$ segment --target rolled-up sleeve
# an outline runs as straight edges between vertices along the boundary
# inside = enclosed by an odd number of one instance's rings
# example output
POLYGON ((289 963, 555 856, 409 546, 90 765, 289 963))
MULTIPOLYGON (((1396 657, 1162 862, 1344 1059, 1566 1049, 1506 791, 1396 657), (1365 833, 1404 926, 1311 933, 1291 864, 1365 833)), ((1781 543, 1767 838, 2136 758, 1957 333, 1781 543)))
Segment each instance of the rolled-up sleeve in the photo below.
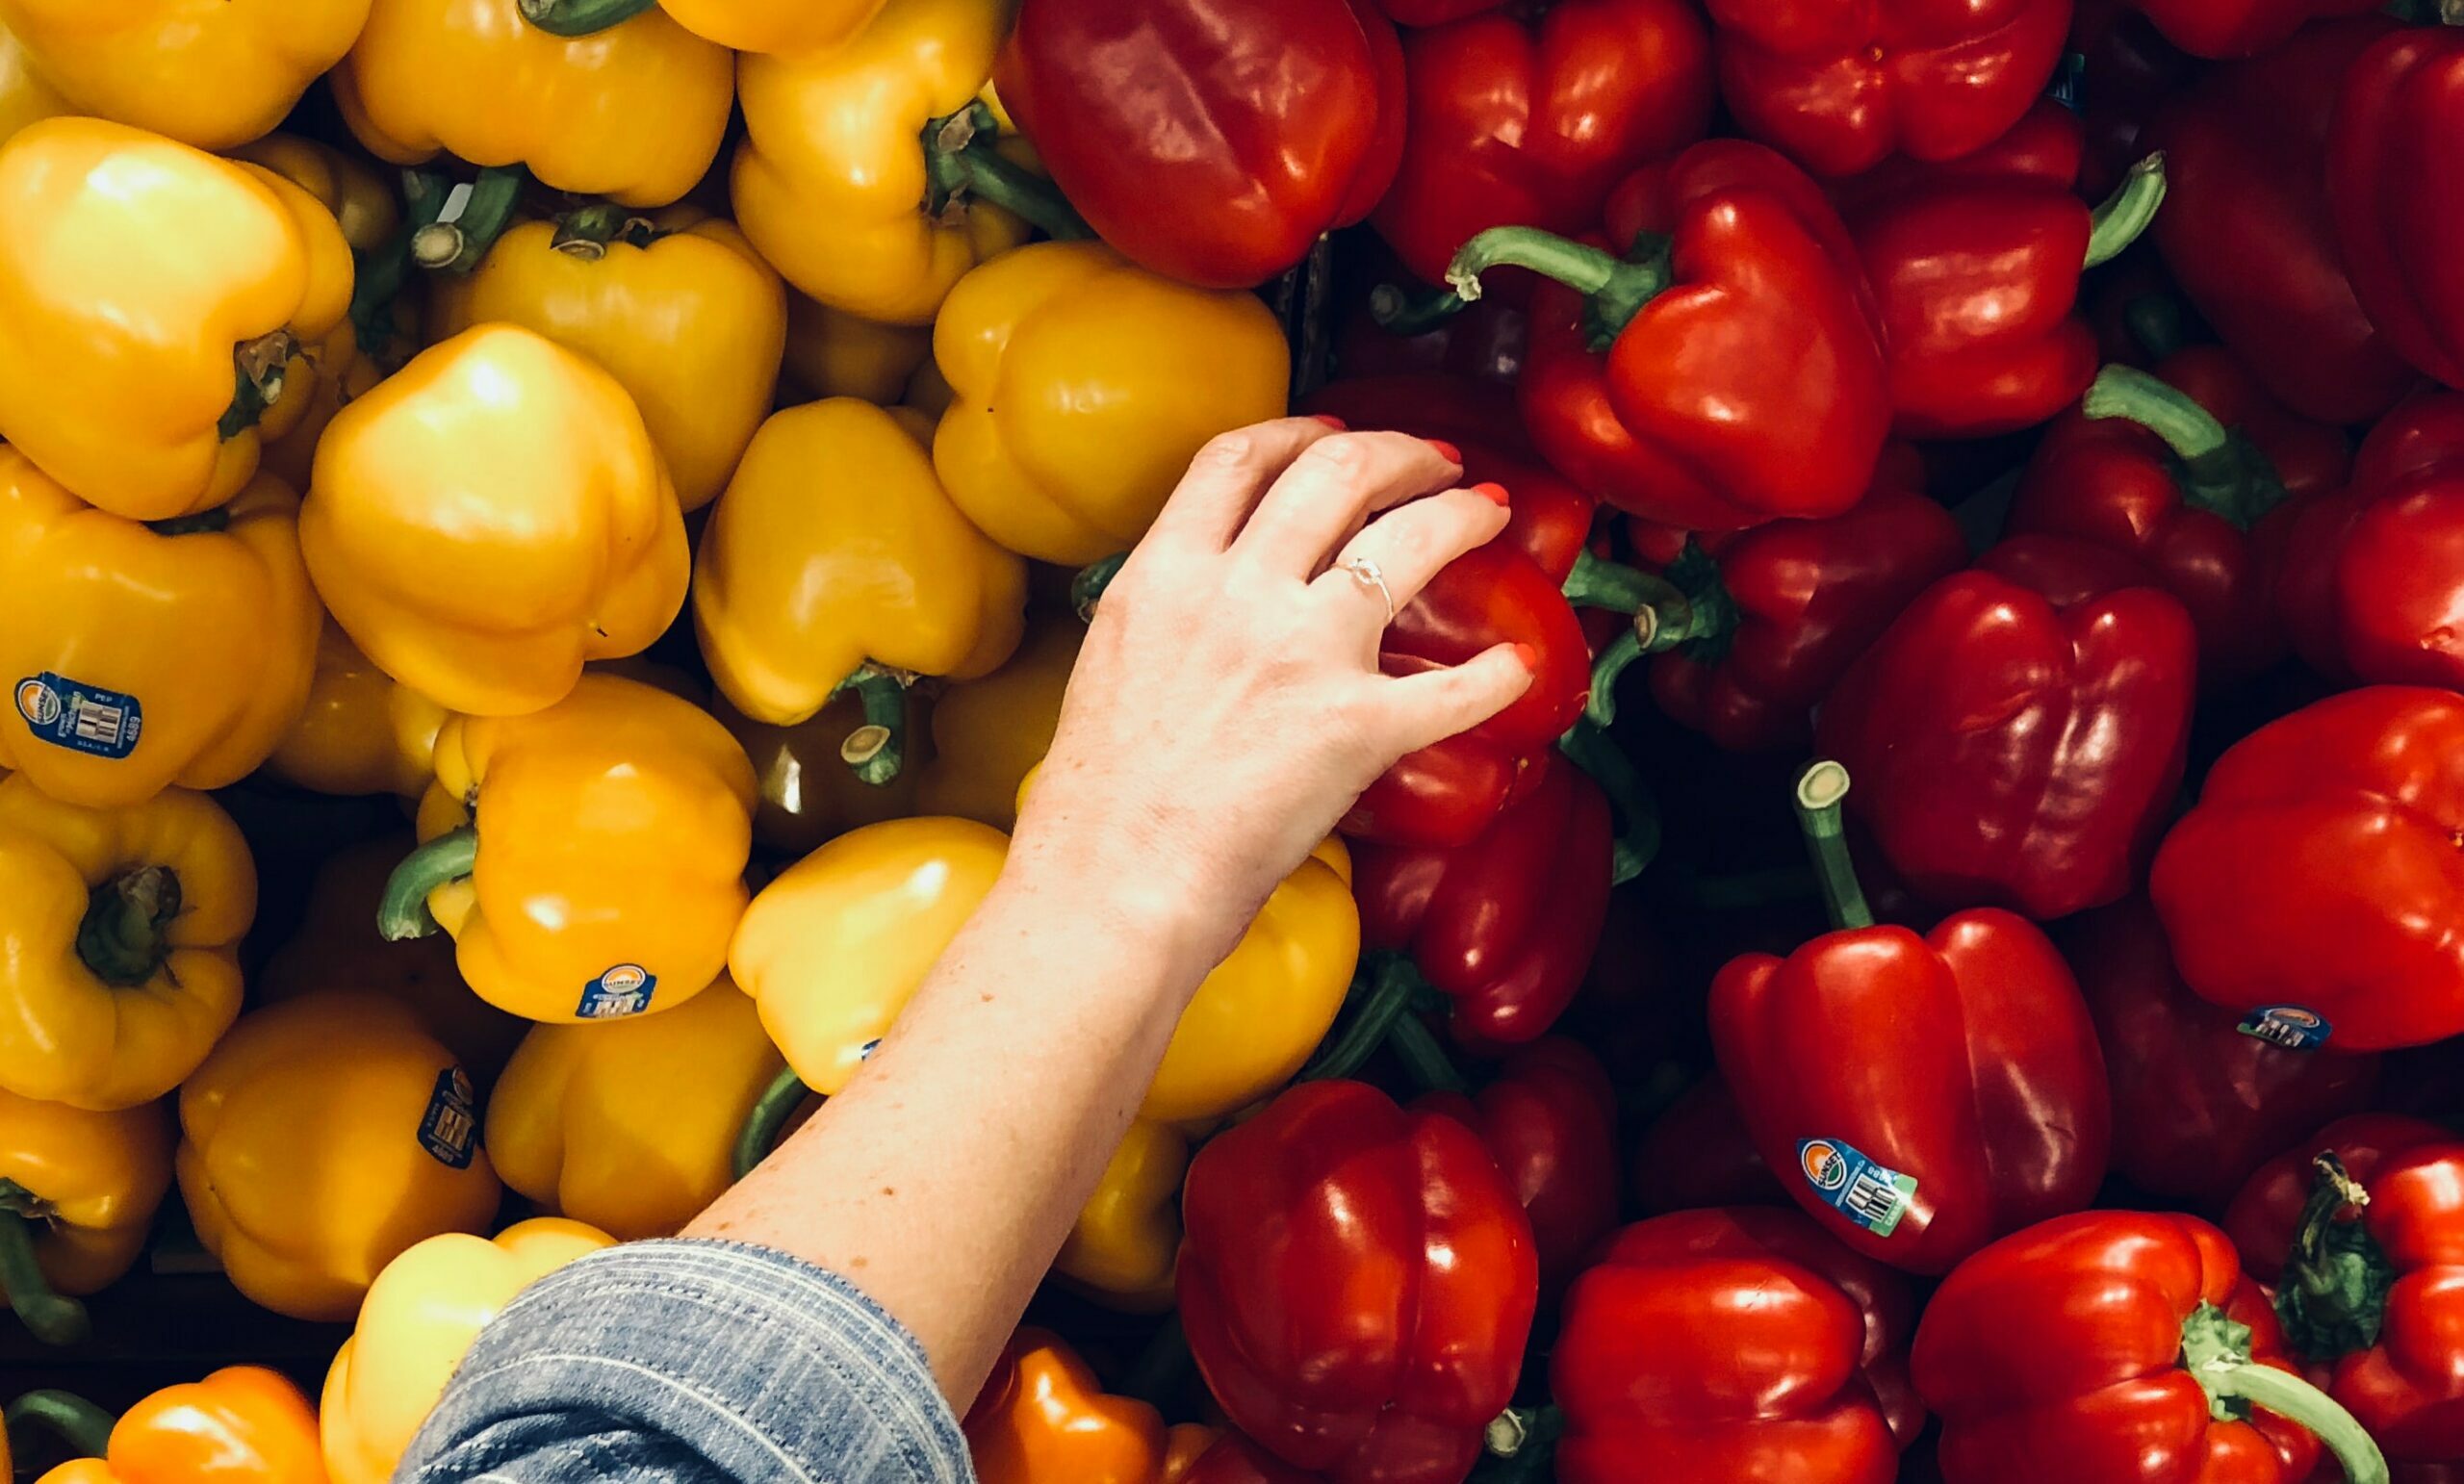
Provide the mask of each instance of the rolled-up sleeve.
POLYGON ((776 1251, 723 1242, 669 1241, 626 1244, 568 1265, 526 1291, 482 1332, 395 1477, 422 1484, 500 1481, 509 1484, 611 1478, 687 1481, 779 1480, 829 1484, 957 1484, 973 1478, 962 1434, 916 1342, 843 1278, 776 1251))

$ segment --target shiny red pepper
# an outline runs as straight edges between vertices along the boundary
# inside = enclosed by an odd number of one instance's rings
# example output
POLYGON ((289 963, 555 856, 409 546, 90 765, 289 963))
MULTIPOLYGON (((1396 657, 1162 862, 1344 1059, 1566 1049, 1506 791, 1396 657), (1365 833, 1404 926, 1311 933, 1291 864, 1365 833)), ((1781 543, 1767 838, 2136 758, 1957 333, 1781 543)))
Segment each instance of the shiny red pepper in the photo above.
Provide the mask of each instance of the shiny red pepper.
POLYGON ((1757 1146, 1796 1202, 1855 1251, 1911 1272, 1941 1273, 1995 1237, 2089 1204, 2107 1166, 2110 1109, 2105 1072, 2087 1010, 2067 967, 2039 928, 1992 908, 1952 915, 1923 937, 1901 926, 1876 926, 1848 863, 1838 809, 1848 778, 1835 762, 1812 765, 1798 782, 1798 806, 1836 929, 1784 958, 1747 953, 1721 969, 1710 989, 1709 1019, 1714 1052, 1757 1146))
POLYGON ((1852 219, 1860 213, 1906 192, 1954 180, 2029 180, 2068 188, 2075 186, 2083 167, 2084 135, 2079 115, 2049 96, 2038 99, 2012 128, 1976 150, 1945 160, 1928 162, 1895 154, 1865 172, 1826 182, 1828 192, 1843 214, 1852 219))
POLYGON ((1466 245, 1448 274, 1456 292, 1476 298, 1480 272, 1504 264, 1533 269, 1550 279, 1535 290, 1521 401, 1532 442, 1556 468, 1604 500, 1653 521, 1693 530, 1734 529, 1784 516, 1834 516, 1856 502, 1869 483, 1890 422, 1879 325, 1854 245, 1817 186, 1776 153, 1743 141, 1712 140, 1630 178, 1610 197, 1607 235, 1627 255, 1524 228, 1494 228, 1466 245))
POLYGON ((2390 342, 2411 364, 2450 386, 2464 386, 2464 192, 2449 142, 2464 124, 2464 32, 2441 24, 2402 29, 2377 41, 2346 73, 2330 139, 2327 178, 2343 260, 2360 303, 2390 342))
POLYGON ((1288 1466, 1236 1431, 1226 1431, 1217 1438, 1183 1472, 1167 1472, 1162 1484, 1319 1484, 1324 1476, 1288 1466))
POLYGON ((1634 169, 1703 138, 1713 103, 1709 36, 1698 10, 1686 0, 1558 0, 1536 10, 1494 11, 1404 37, 1408 126, 1400 169, 1371 219, 1411 271, 1426 283, 1441 283, 1453 254, 1479 230, 1521 224, 1570 235, 1596 224, 1610 190, 1634 169))
POLYGON ((2171 43, 2195 56, 2212 59, 2248 58, 2280 44, 2315 20, 2366 14, 2383 8, 2383 0, 2132 0, 2171 43))
POLYGON ((1181 1316, 1198 1369, 1230 1420, 1274 1456, 1345 1484, 1457 1484, 1479 1454, 1483 1429, 1511 1400, 1537 1298, 1531 1225, 1476 1133, 1449 1116, 1400 1110, 1380 1091, 1357 1082, 1324 1081, 1301 1084, 1206 1144, 1192 1163, 1183 1198, 1187 1232, 1177 1281, 1181 1316))
POLYGON ((995 73, 999 95, 1032 140, 1053 180, 1099 236, 1142 268, 1212 289, 1251 287, 1297 263, 1324 232, 1365 218, 1393 179, 1403 142, 1401 52, 1391 24, 1370 0, 1024 0, 995 73))
POLYGON ((1566 1421, 1553 1462, 1562 1484, 1727 1484, 1740 1480, 1786 1480, 1793 1484, 1888 1484, 1923 1420, 1907 1380, 1905 1351, 1916 1309, 1906 1278, 1847 1250, 1796 1212, 1765 1208, 1686 1211, 1627 1226, 1573 1287, 1551 1360, 1551 1387, 1566 1421))
POLYGON ((2321 23, 2256 60, 2211 68, 2159 115, 2148 141, 2166 154, 2170 199, 2152 233, 2168 265, 2197 310, 2276 397, 2304 416, 2338 424, 2361 422, 2384 413, 2414 382, 2414 373, 2364 312, 2344 270, 2328 197, 2327 139, 2340 81, 2357 57, 2395 24, 2381 17, 2321 23))
POLYGON ((2345 1051, 2371 1051, 2427 1044, 2464 1031, 2464 937, 2452 926, 2464 912, 2464 870, 2457 865, 2457 839, 2464 839, 2464 698, 2447 690, 2379 685, 2329 697, 2261 728, 2225 752, 2208 774, 2198 804, 2174 826, 2156 856, 2148 886, 2184 981, 2200 996, 2237 1012, 2296 1011, 2278 1017, 2345 1051))
POLYGON ((2136 896, 2074 919, 2056 934, 2093 1017, 2113 1093, 2113 1171, 2147 1194, 2217 1210, 2256 1167, 2291 1140, 2329 1118, 2362 1108, 2377 1084, 2378 1057, 2293 1048, 2240 1030, 2243 1016, 2194 996, 2175 973, 2161 924, 2144 896, 2136 896))
POLYGON ((1574 1040, 1551 1036, 1517 1050, 1475 1095, 1434 1091, 1416 1100, 1411 1109, 1451 1116, 1478 1133, 1530 1221, 1542 1292, 1559 1292, 1596 1242, 1615 1225, 1618 1213, 1615 1091, 1597 1058, 1574 1040))
POLYGON ((1630 1172, 1634 1202, 1656 1215, 1716 1206, 1786 1204, 1790 1199, 1756 1146, 1725 1080, 1715 1071, 1707 1073, 1670 1104, 1636 1139, 1630 1172))
POLYGON ((1947 159, 1974 151, 2010 129, 2042 91, 2061 57, 2071 15, 2071 0, 1962 0, 1954 5, 1916 0, 1709 0, 1723 97, 1745 134, 1776 146, 1820 175, 1847 175, 1870 167, 1895 152, 1925 160, 1947 159))
POLYGON ((1920 899, 1938 907, 1997 904, 2042 922, 2118 899, 2135 882, 2164 824, 2184 770, 2196 668, 2194 632, 2183 606, 2126 557, 2056 537, 2010 537, 1970 570, 1943 579, 1918 597, 1851 668, 1824 704, 1816 728, 1818 751, 1846 764, 1861 784, 1851 805, 1890 867, 1920 899))
POLYGON ((1912 1369, 1918 1394, 1942 1421, 1938 1462, 1945 1484, 2300 1484, 2310 1477, 2323 1434, 2353 1484, 2385 1484, 2388 1474, 2376 1448, 2350 1416, 2295 1373, 2265 1294, 2243 1274, 2223 1232, 2193 1216, 2101 1210, 2059 1218, 1996 1241, 1955 1270, 1931 1298, 1913 1340, 1912 1369))
POLYGON ((2304 498, 2293 506, 2275 596, 2279 613, 2303 659, 2331 678, 2396 683, 2464 684, 2464 637, 2457 634, 2453 617, 2464 601, 2464 572, 2453 555, 2464 549, 2464 395, 2439 393, 2409 398, 2377 423, 2364 440, 2344 487, 2304 498))

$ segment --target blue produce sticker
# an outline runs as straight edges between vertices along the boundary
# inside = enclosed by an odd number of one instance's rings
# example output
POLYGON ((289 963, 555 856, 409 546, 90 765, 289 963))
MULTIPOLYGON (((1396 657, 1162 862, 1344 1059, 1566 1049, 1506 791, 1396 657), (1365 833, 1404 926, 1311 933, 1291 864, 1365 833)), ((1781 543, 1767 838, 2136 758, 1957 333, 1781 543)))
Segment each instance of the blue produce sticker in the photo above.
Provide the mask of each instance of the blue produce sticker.
POLYGON ((19 679, 14 689, 15 707, 37 739, 78 752, 113 759, 125 758, 137 748, 141 726, 141 705, 134 696, 80 682, 50 672, 19 679))
POLYGON ((2288 1050, 2310 1051, 2324 1045, 2331 1033, 2331 1024, 2317 1011, 2295 1005, 2277 1005, 2254 1009, 2236 1026, 2240 1033, 2288 1050))
POLYGON ((478 1119, 475 1086, 460 1067, 447 1067, 439 1075, 418 1133, 419 1142, 432 1158, 453 1169, 469 1168, 477 1145, 478 1119))
POLYGON ((576 1014, 584 1019, 614 1019, 641 1013, 648 1009, 656 985, 656 977, 638 963, 621 963, 610 967, 584 985, 576 1014))
POLYGON ((1908 1211, 1918 1181, 1881 1164, 1843 1141, 1827 1139, 1802 1139, 1797 1149, 1800 1168, 1817 1197, 1853 1221, 1880 1237, 1889 1237, 1908 1211))

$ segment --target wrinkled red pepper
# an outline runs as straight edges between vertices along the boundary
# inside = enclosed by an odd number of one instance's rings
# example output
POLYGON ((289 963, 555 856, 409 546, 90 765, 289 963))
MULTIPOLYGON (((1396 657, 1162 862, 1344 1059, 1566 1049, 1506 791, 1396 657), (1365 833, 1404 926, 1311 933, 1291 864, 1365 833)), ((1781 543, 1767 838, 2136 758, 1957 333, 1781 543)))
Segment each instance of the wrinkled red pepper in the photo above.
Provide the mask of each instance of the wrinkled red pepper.
POLYGON ((1970 570, 1940 580, 1916 599, 1849 670, 1825 703, 1816 726, 1818 751, 1844 763, 1861 781, 1851 806, 1890 867, 1920 899, 1938 907, 1997 904, 2042 922, 2118 899, 2135 882, 2165 821, 2183 773, 2196 676, 2195 635, 2184 607, 2128 557, 2058 537, 2007 538, 1970 570))
POLYGON ((2288 1142, 2330 1118, 2361 1109, 2377 1084, 2378 1059, 2299 1049, 2241 1029, 2244 1016, 2196 997, 2175 973, 2160 921, 2144 896, 2137 896, 2073 919, 2057 934, 2096 1026, 2113 1095, 2113 1171, 2150 1195, 2219 1209, 2253 1170, 2288 1142))
POLYGON ((2464 121, 2464 32, 2442 24, 2402 29, 2374 43, 2347 72, 2330 139, 2328 183, 2342 258, 2361 305, 2398 351, 2414 366, 2451 386, 2464 386, 2464 216, 2457 211, 2464 190, 2450 145, 2464 121))
POLYGON ((2293 1370, 2265 1294, 2243 1274, 2223 1232, 2193 1216, 2101 1210, 2059 1218, 1997 1241, 1954 1271, 1931 1299, 1915 1334, 1911 1365, 1917 1392, 1942 1422, 1938 1463, 1946 1484, 2299 1484, 2310 1477, 2323 1437, 2353 1484, 2386 1484, 2385 1463, 2359 1424, 2293 1370))
POLYGON ((1788 1480, 1795 1484, 1888 1484, 1923 1420, 1907 1380, 1905 1351, 1916 1309, 1907 1279, 1844 1248, 1796 1212, 1774 1208, 1682 1211, 1621 1230, 1569 1292, 1563 1327, 1551 1357, 1551 1387, 1566 1421, 1553 1463, 1563 1484, 1728 1484, 1736 1480, 1788 1480))
POLYGON ((1615 1091, 1598 1060, 1577 1042, 1551 1036, 1517 1050, 1476 1093, 1432 1092, 1414 1101, 1412 1109, 1451 1116, 1478 1133, 1530 1221, 1542 1292, 1559 1292, 1596 1242, 1615 1225, 1618 1213, 1615 1091))
POLYGON ((2175 825, 2156 856, 2148 886, 2183 979, 2198 995, 2237 1012, 2268 1012, 2344 1051, 2373 1051, 2426 1044, 2464 1031, 2464 937, 2452 927, 2464 910, 2464 874, 2456 867, 2456 840, 2464 837, 2464 696, 2426 687, 2376 686, 2331 696, 2257 729, 2224 753, 2209 773, 2198 804, 2175 825))
POLYGON ((1183 1201, 1188 1233, 1176 1280, 1181 1316, 1198 1369, 1230 1420, 1277 1458, 1346 1484, 1457 1484, 1478 1456, 1483 1430, 1510 1402, 1537 1299, 1531 1225, 1477 1136, 1452 1117, 1401 1110, 1376 1088, 1348 1081, 1300 1084, 1204 1145, 1191 1164, 1183 1201))
POLYGON ((2277 609, 2304 661, 2331 678, 2395 683, 2464 684, 2464 638, 2456 633, 2453 616, 2464 600, 2464 574, 2452 555, 2464 548, 2464 395, 2439 393, 2409 398, 2374 427, 2355 455, 2345 486, 2307 498, 2294 504, 2276 593, 2277 609))
POLYGON ((1876 926, 1849 865, 1838 808, 1848 779, 1835 762, 1810 766, 1798 783, 1798 805, 1835 929, 1784 958, 1747 953, 1714 977, 1708 1009, 1713 1050, 1758 1148, 1796 1203, 1855 1251, 1911 1272, 1941 1273, 1994 1238, 2090 1203, 2108 1164, 2110 1095, 2092 1023, 2068 968, 2038 927, 1992 908, 1952 915, 1924 936, 1898 926, 1876 926))
POLYGON ((2171 43, 2195 56, 2211 59, 2249 58, 2291 39, 2297 32, 2316 20, 2367 14, 2382 8, 2382 0, 2132 0, 2171 43))
POLYGON ((1789 1198, 1756 1146, 1725 1080, 1715 1071, 1704 1075, 1664 1110, 1637 1138, 1630 1168, 1634 1199, 1641 1208, 1656 1215, 1717 1206, 1786 1204, 1789 1198))
POLYGON ((1746 141, 1715 139, 1631 177, 1610 197, 1606 235, 1627 256, 1526 228, 1499 228, 1479 235, 1458 254, 1448 277, 1458 294, 1477 298, 1481 271, 1507 264, 1540 271, 1520 400, 1532 442, 1556 468, 1604 500, 1651 520, 1692 530, 1732 529, 1785 516, 1833 516, 1854 504, 1869 483, 1890 422, 1879 325, 1853 243, 1817 186, 1776 153, 1746 141))
POLYGON ((1578 233, 1598 222, 1607 194, 1629 172, 1704 138, 1713 103, 1709 36, 1700 13, 1687 0, 1559 0, 1543 8, 1488 13, 1406 36, 1404 42, 1409 119, 1401 166, 1372 221, 1412 272, 1426 283, 1441 283, 1455 252, 1481 230, 1522 224, 1559 234, 1578 233))
POLYGON ((1127 7, 1111 0, 1024 0, 995 73, 1000 97, 1035 142, 1041 164, 1094 231, 1134 262, 1168 276, 1210 288, 1251 288, 1301 260, 1323 232, 1365 218, 1394 177, 1403 143, 1402 55, 1391 22, 1368 0, 1152 0, 1127 7))
POLYGON ((1745 134, 1776 146, 1820 175, 1844 175, 1869 168, 1894 152, 1925 160, 1949 159, 1978 149, 2012 128, 2043 90, 2061 58, 2071 16, 2070 0, 1966 0, 1950 5, 1899 0, 1846 5, 1817 0, 1709 0, 1723 97, 1745 134))
POLYGON ((2278 399, 2306 417, 2339 424, 2365 421, 2385 412, 2414 382, 2414 373, 2364 312, 2345 272, 2328 198, 2326 142, 2340 81, 2357 57, 2394 25, 2381 17, 2365 17, 2318 25, 2256 60, 2211 68, 2159 115, 2149 143, 2165 152, 2171 200, 2155 223, 2154 237, 2169 269, 2199 312, 2278 399))

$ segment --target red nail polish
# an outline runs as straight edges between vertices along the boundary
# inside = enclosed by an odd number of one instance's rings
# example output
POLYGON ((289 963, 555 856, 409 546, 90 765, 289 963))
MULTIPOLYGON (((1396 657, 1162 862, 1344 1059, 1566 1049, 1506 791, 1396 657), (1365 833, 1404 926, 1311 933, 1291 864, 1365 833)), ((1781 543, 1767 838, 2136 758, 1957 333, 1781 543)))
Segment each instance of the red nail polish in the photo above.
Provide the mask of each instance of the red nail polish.
POLYGON ((1471 487, 1471 493, 1484 497, 1502 508, 1510 504, 1509 492, 1502 485, 1493 482, 1483 482, 1471 487))
POLYGON ((1343 419, 1329 414, 1309 415, 1312 420, 1337 431, 1348 431, 1348 425, 1343 419))
POLYGON ((1424 443, 1443 457, 1459 466, 1463 461, 1460 449, 1450 442, 1434 439, 1424 439, 1424 443))
POLYGON ((1528 644, 1517 643, 1512 646, 1516 656, 1527 673, 1536 675, 1537 665, 1537 653, 1535 649, 1528 644))

